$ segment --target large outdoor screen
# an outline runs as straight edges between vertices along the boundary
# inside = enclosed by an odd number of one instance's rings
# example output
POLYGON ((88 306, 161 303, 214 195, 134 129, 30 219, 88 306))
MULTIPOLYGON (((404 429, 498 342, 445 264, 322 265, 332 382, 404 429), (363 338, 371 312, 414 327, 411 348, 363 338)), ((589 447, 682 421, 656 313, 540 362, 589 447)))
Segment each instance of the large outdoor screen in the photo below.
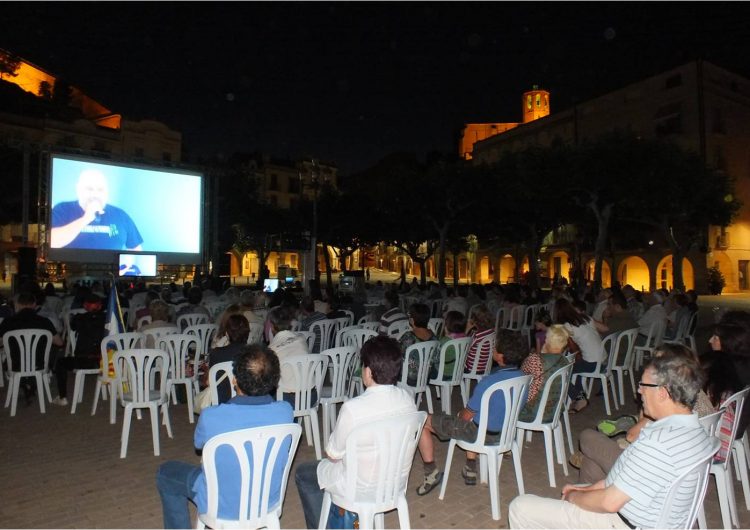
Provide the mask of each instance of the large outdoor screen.
POLYGON ((200 174, 171 169, 117 165, 93 159, 54 155, 51 159, 51 204, 48 237, 50 246, 49 257, 54 260, 67 261, 118 262, 118 254, 122 252, 145 252, 157 254, 160 263, 199 263, 201 258, 202 190, 203 179, 200 174))

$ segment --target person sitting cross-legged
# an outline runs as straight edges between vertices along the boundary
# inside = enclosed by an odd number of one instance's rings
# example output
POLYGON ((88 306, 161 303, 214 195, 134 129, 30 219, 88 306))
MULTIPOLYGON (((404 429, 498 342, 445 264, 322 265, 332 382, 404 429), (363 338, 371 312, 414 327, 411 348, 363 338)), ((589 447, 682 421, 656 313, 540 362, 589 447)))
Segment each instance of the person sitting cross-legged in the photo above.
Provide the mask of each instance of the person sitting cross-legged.
MULTIPOLYGON (((528 494, 518 496, 511 503, 509 509, 509 528, 656 528, 665 506, 666 495, 675 480, 709 453, 713 446, 713 440, 705 431, 692 411, 702 386, 703 373, 697 360, 692 356, 664 352, 645 367, 638 389, 643 401, 643 413, 656 421, 643 428, 635 441, 622 454, 604 479, 590 485, 566 485, 562 491, 562 498, 545 498, 528 494)), ((687 481, 682 484, 672 505, 668 523, 669 528, 684 528, 695 489, 697 485, 696 481, 687 481)))
MULTIPOLYGON (((416 412, 414 400, 410 393, 396 385, 400 379, 402 367, 402 355, 398 342, 391 338, 379 336, 366 341, 361 349, 360 355, 363 367, 362 378, 366 389, 363 394, 347 401, 342 405, 336 425, 326 445, 326 452, 328 457, 318 462, 306 462, 299 465, 294 475, 302 505, 307 528, 318 528, 324 492, 323 488, 334 494, 344 495, 346 486, 346 471, 343 460, 346 450, 347 438, 356 427, 378 420, 416 412)), ((377 454, 373 453, 359 457, 360 470, 377 463, 377 454)))
MULTIPOLYGON (((290 423, 294 421, 292 408, 286 401, 276 401, 270 394, 278 385, 280 370, 278 358, 270 349, 259 344, 247 345, 234 361, 232 382, 238 394, 226 403, 205 409, 201 414, 194 435, 194 446, 200 451, 213 436, 228 432, 248 428, 290 423)), ((156 476, 157 488, 161 497, 165 529, 192 528, 187 501, 194 503, 199 513, 205 513, 207 509, 207 487, 205 475, 202 466, 183 462, 169 461, 160 466, 156 476)), ((220 453, 217 459, 217 467, 222 484, 221 493, 228 496, 219 500, 219 518, 237 519, 238 513, 222 513, 221 506, 238 506, 240 492, 238 480, 239 474, 234 456, 223 460, 220 453), (230 485, 237 483, 235 489, 230 485)), ((274 504, 279 498, 284 461, 275 466, 269 497, 269 505, 274 504)))
MULTIPOLYGON (((523 340, 508 342, 507 346, 493 353, 493 358, 500 368, 486 376, 478 383, 467 404, 456 416, 438 412, 428 416, 418 444, 424 467, 424 481, 417 489, 417 495, 426 495, 442 482, 443 472, 439 471, 434 460, 434 445, 432 433, 442 440, 456 439, 474 443, 477 437, 482 397, 485 391, 493 384, 525 375, 519 367, 529 353, 527 343, 523 340)), ((489 401, 489 411, 486 440, 488 444, 497 443, 505 414, 505 406, 502 393, 496 392, 489 401)), ((475 485, 477 480, 476 461, 476 453, 467 452, 467 459, 462 471, 466 485, 475 485)))

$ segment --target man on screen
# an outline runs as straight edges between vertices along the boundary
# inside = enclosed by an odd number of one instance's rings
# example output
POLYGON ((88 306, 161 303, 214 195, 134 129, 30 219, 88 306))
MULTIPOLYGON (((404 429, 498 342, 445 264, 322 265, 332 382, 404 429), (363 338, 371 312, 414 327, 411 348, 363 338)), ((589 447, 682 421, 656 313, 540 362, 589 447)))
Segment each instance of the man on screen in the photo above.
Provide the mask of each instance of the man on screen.
POLYGON ((81 172, 76 188, 78 200, 59 203, 53 207, 51 215, 51 248, 74 248, 120 250, 126 249, 140 251, 143 240, 131 217, 121 209, 108 204, 108 188, 105 176, 99 170, 89 169, 81 172))

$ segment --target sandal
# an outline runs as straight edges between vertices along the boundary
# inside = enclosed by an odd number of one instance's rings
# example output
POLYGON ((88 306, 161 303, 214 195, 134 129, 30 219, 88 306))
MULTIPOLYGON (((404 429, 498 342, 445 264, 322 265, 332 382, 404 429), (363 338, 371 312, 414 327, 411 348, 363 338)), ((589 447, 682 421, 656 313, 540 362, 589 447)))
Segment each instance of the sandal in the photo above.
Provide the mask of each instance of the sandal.
POLYGON ((597 426, 597 430, 601 433, 611 438, 623 434, 628 433, 626 432, 638 422, 637 417, 630 415, 624 415, 612 420, 606 419, 601 421, 597 426))
POLYGON ((462 469, 462 476, 464 479, 465 485, 474 486, 477 482, 477 475, 476 470, 472 469, 467 465, 464 465, 462 469))
POLYGON ((421 496, 428 494, 430 492, 436 487, 441 484, 443 476, 443 472, 436 469, 431 472, 431 473, 424 476, 423 483, 416 488, 416 493, 421 496))
POLYGON ((588 399, 584 398, 577 400, 573 402, 569 411, 572 414, 578 413, 585 409, 589 404, 588 399))

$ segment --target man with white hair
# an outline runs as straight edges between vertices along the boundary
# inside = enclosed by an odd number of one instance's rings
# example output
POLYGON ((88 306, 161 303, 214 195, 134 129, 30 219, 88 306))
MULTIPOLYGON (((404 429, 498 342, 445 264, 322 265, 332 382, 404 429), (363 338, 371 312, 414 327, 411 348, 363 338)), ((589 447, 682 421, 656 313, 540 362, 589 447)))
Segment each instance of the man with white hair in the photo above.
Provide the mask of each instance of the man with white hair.
POLYGON ((100 170, 88 169, 81 172, 76 187, 78 200, 59 203, 53 207, 51 214, 51 248, 103 249, 116 250, 141 250, 143 239, 131 217, 121 209, 108 204, 108 187, 106 178, 100 170))
POLYGON ((639 334, 644 337, 648 336, 653 323, 657 322, 665 326, 667 319, 667 314, 663 304, 665 297, 663 293, 657 290, 645 299, 650 306, 638 320, 639 334))

